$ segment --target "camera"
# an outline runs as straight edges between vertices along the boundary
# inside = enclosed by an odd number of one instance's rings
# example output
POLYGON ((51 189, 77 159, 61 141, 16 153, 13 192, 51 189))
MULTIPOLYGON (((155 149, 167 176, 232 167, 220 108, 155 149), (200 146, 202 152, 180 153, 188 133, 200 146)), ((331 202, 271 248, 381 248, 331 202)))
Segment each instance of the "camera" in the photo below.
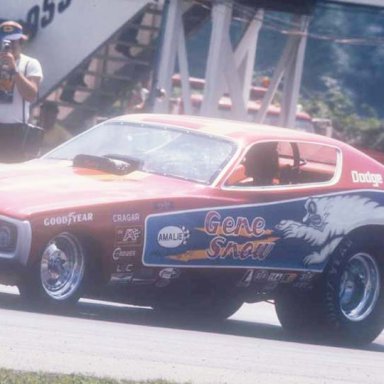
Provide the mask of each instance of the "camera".
POLYGON ((11 41, 9 40, 3 40, 1 46, 1 50, 2 52, 6 52, 10 50, 11 48, 11 41))

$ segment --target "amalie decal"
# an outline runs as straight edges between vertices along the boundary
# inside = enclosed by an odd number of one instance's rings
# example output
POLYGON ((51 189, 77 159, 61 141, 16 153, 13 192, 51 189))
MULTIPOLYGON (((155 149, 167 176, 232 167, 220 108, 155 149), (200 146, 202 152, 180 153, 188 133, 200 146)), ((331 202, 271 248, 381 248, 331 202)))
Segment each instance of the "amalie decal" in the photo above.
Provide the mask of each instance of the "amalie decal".
POLYGON ((157 239, 158 243, 161 247, 168 248, 176 248, 181 245, 186 243, 189 237, 189 231, 184 227, 168 226, 161 229, 158 234, 157 239))

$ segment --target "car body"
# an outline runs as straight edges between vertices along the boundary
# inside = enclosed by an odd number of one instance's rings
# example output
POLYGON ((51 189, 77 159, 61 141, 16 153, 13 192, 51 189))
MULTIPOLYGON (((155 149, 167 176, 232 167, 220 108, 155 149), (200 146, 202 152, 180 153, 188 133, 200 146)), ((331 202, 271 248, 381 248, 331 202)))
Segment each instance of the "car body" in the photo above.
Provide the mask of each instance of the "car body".
POLYGON ((35 302, 62 305, 75 302, 82 296, 105 298, 140 305, 151 306, 158 311, 222 319, 231 315, 244 303, 273 299, 283 328, 293 332, 322 329, 344 341, 360 344, 372 341, 382 331, 384 320, 383 257, 381 253, 384 229, 383 165, 346 144, 327 137, 298 131, 235 121, 187 116, 144 114, 133 114, 104 121, 34 161, 0 166, 0 283, 18 286, 22 297, 35 302))

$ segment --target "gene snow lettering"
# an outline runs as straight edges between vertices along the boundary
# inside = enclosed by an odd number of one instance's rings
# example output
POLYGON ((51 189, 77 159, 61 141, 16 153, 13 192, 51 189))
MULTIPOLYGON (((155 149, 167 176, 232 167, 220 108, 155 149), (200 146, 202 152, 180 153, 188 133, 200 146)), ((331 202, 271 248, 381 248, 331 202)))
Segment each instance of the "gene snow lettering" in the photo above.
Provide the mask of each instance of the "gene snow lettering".
POLYGON ((218 211, 211 211, 207 213, 204 224, 204 231, 209 235, 215 236, 210 241, 207 253, 208 258, 213 259, 221 259, 230 258, 242 260, 250 259, 259 260, 264 260, 270 253, 274 247, 274 240, 277 238, 267 238, 255 240, 249 240, 241 242, 241 239, 228 239, 228 237, 251 238, 260 238, 270 234, 271 231, 265 229, 266 223, 264 218, 260 217, 254 217, 251 222, 247 217, 236 217, 228 216, 222 217, 218 211))
POLYGON ((211 211, 207 213, 205 220, 204 227, 205 232, 211 235, 218 235, 220 234, 238 236, 246 236, 259 237, 264 235, 265 226, 265 222, 264 218, 258 217, 254 218, 250 224, 248 218, 244 217, 237 217, 236 219, 230 216, 227 216, 222 219, 220 213, 216 211, 211 211))

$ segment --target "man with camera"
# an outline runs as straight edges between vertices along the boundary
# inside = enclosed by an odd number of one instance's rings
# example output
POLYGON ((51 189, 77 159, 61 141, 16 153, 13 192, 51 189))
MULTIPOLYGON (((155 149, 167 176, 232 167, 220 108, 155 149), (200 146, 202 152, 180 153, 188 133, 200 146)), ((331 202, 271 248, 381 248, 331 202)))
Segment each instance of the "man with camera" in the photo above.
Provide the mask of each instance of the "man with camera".
POLYGON ((0 162, 15 162, 25 160, 24 155, 25 147, 29 133, 27 124, 29 119, 30 103, 35 101, 37 98, 40 82, 43 78, 41 65, 38 60, 25 55, 21 53, 23 41, 27 40, 27 36, 23 34, 23 28, 19 23, 12 21, 7 21, 0 24, 0 39, 1 43, 0 58, 0 162))

